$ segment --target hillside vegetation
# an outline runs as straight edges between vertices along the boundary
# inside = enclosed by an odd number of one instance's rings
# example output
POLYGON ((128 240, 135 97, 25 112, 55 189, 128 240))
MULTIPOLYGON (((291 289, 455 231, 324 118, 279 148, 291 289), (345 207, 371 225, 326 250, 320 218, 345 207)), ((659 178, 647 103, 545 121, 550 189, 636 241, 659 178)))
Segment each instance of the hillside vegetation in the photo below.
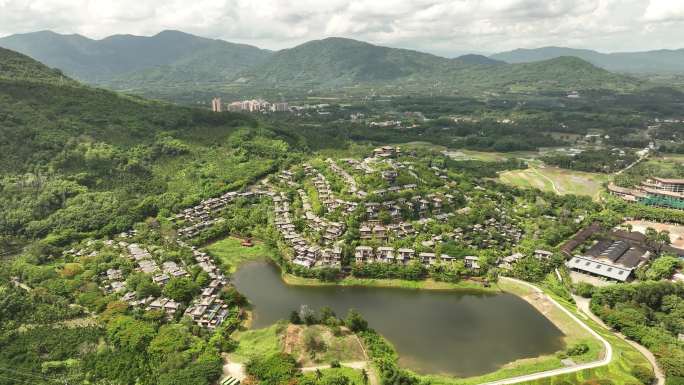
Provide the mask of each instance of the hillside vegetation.
POLYGON ((74 78, 91 83, 100 84, 112 82, 119 83, 123 82, 129 85, 142 77, 153 83, 160 81, 159 76, 168 73, 167 81, 189 78, 195 81, 209 81, 224 80, 238 72, 256 64, 269 56, 270 52, 246 45, 229 43, 221 40, 203 38, 177 31, 163 31, 156 35, 148 37, 128 35, 114 35, 101 40, 94 40, 78 35, 63 35, 48 31, 42 31, 33 33, 14 35, 0 39, 0 46, 24 53, 50 66, 59 68, 74 78))
POLYGON ((638 74, 667 73, 684 73, 684 49, 672 50, 659 50, 639 52, 627 52, 603 53, 592 50, 560 47, 543 47, 534 49, 520 49, 494 54, 490 58, 511 63, 527 63, 552 59, 564 56, 571 56, 580 58, 602 68, 612 71, 638 74))
POLYGON ((12 80, 35 81, 46 83, 66 83, 75 84, 60 71, 55 69, 51 69, 34 60, 29 57, 0 47, 0 79, 7 80, 12 80))
POLYGON ((202 38, 176 31, 165 31, 150 37, 116 35, 98 41, 75 35, 61 35, 50 32, 16 35, 0 39, 0 45, 25 53, 78 79, 114 89, 173 100, 206 99, 218 94, 233 97, 279 93, 290 95, 303 95, 312 91, 370 93, 378 91, 392 93, 448 94, 494 92, 538 92, 601 89, 615 91, 632 91, 642 86, 641 82, 626 76, 611 73, 578 58, 562 57, 536 63, 512 64, 478 55, 468 55, 451 59, 411 50, 385 47, 345 38, 329 38, 311 41, 289 49, 273 52, 249 46, 202 38))
POLYGON ((175 106, 121 95, 108 91, 81 86, 74 82, 56 85, 52 70, 20 54, 3 51, 0 68, 15 68, 3 72, 7 77, 0 80, 0 234, 3 250, 28 239, 49 237, 36 254, 49 255, 50 244, 62 244, 87 235, 119 232, 159 210, 174 210, 225 190, 242 188, 272 170, 288 158, 288 144, 267 130, 259 128, 251 118, 235 114, 214 114, 209 111, 175 106), (16 74, 35 73, 31 82, 23 80, 16 74))

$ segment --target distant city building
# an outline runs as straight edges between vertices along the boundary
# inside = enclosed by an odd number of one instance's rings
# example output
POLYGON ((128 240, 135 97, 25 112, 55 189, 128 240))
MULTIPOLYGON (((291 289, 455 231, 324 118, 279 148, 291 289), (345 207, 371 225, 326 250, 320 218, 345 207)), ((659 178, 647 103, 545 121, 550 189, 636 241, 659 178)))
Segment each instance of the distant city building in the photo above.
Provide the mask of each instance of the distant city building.
POLYGON ((289 112, 290 110, 288 102, 273 103, 260 99, 254 99, 252 100, 236 101, 229 103, 227 107, 228 111, 235 112, 289 112))
POLYGON ((215 98, 213 99, 212 100, 212 111, 215 112, 222 112, 222 105, 221 98, 215 98))

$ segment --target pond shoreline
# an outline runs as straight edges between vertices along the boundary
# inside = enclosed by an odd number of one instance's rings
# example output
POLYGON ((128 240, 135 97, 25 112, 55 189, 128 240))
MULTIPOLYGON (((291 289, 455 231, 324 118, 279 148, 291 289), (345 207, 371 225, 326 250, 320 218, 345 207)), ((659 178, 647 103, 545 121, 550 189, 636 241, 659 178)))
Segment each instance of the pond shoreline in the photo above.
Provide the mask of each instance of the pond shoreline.
POLYGON ((341 280, 331 282, 327 282, 314 278, 307 278, 301 277, 285 272, 281 270, 281 277, 284 283, 291 286, 306 286, 317 287, 332 286, 365 287, 398 288, 422 290, 451 291, 464 291, 490 293, 494 293, 503 292, 495 285, 487 287, 478 282, 469 280, 464 280, 457 283, 443 282, 427 279, 414 281, 397 279, 381 279, 363 278, 347 277, 341 280))

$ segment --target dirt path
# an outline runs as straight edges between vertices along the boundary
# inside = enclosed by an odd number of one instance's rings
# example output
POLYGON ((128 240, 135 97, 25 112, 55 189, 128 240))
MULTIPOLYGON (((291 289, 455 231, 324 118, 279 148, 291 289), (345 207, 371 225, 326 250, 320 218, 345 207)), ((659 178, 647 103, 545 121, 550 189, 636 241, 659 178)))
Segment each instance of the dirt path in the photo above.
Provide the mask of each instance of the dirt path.
POLYGON ((618 171, 614 174, 616 176, 621 174, 626 171, 630 169, 644 160, 647 159, 650 154, 650 152, 647 152, 647 153, 639 158, 635 161, 624 168, 618 171))
POLYGON ((235 362, 230 362, 227 354, 223 354, 224 362, 223 371, 223 375, 221 380, 228 377, 232 377, 242 381, 246 376, 243 364, 235 362))
POLYGON ((577 308, 591 319, 602 327, 613 332, 617 336, 631 345, 645 356, 646 358, 652 365, 657 381, 656 385, 665 385, 665 376, 658 364, 654 355, 645 347, 629 339, 622 334, 611 330, 603 321, 590 310, 590 301, 589 299, 577 296, 573 296, 577 304, 577 308))
MULTIPOLYGON (((498 385, 522 383, 536 380, 575 372, 607 365, 611 362, 613 354, 612 346, 601 336, 573 314, 549 296, 546 296, 548 300, 571 318, 581 327, 585 329, 596 338, 604 344, 605 354, 602 359, 588 363, 562 368, 525 375, 489 382, 481 385, 498 385)), ((532 289, 537 293, 544 293, 541 289, 529 283, 515 279, 502 276, 501 280, 508 280, 528 287, 532 289)))
POLYGON ((556 184, 552 179, 547 176, 543 174, 537 169, 533 167, 530 167, 530 171, 531 170, 538 175, 544 179, 551 183, 553 189, 556 194, 561 195, 562 195, 556 184))

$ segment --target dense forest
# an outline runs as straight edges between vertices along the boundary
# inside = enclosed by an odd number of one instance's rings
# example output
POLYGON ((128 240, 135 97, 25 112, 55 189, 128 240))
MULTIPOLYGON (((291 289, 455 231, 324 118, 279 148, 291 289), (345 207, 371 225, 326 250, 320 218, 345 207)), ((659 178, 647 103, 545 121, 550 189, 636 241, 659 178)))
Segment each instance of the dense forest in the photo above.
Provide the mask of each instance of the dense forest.
POLYGON ((70 83, 60 85, 61 74, 45 70, 49 76, 45 82, 0 78, 0 116, 4 122, 0 127, 0 203, 3 213, 0 220, 0 244, 6 249, 30 239, 45 238, 44 246, 66 244, 90 234, 112 234, 130 228, 132 224, 162 210, 175 210, 220 192, 244 187, 293 157, 287 142, 268 129, 257 128, 257 123, 248 116, 232 114, 213 114, 207 111, 134 98, 70 83))
POLYGON ((607 324, 623 333, 628 337, 644 345, 655 354, 660 364, 668 377, 668 384, 684 384, 684 346, 679 338, 684 332, 684 285, 666 281, 656 282, 651 281, 635 284, 623 284, 610 286, 598 289, 594 292, 591 303, 592 311, 603 319, 607 324))

